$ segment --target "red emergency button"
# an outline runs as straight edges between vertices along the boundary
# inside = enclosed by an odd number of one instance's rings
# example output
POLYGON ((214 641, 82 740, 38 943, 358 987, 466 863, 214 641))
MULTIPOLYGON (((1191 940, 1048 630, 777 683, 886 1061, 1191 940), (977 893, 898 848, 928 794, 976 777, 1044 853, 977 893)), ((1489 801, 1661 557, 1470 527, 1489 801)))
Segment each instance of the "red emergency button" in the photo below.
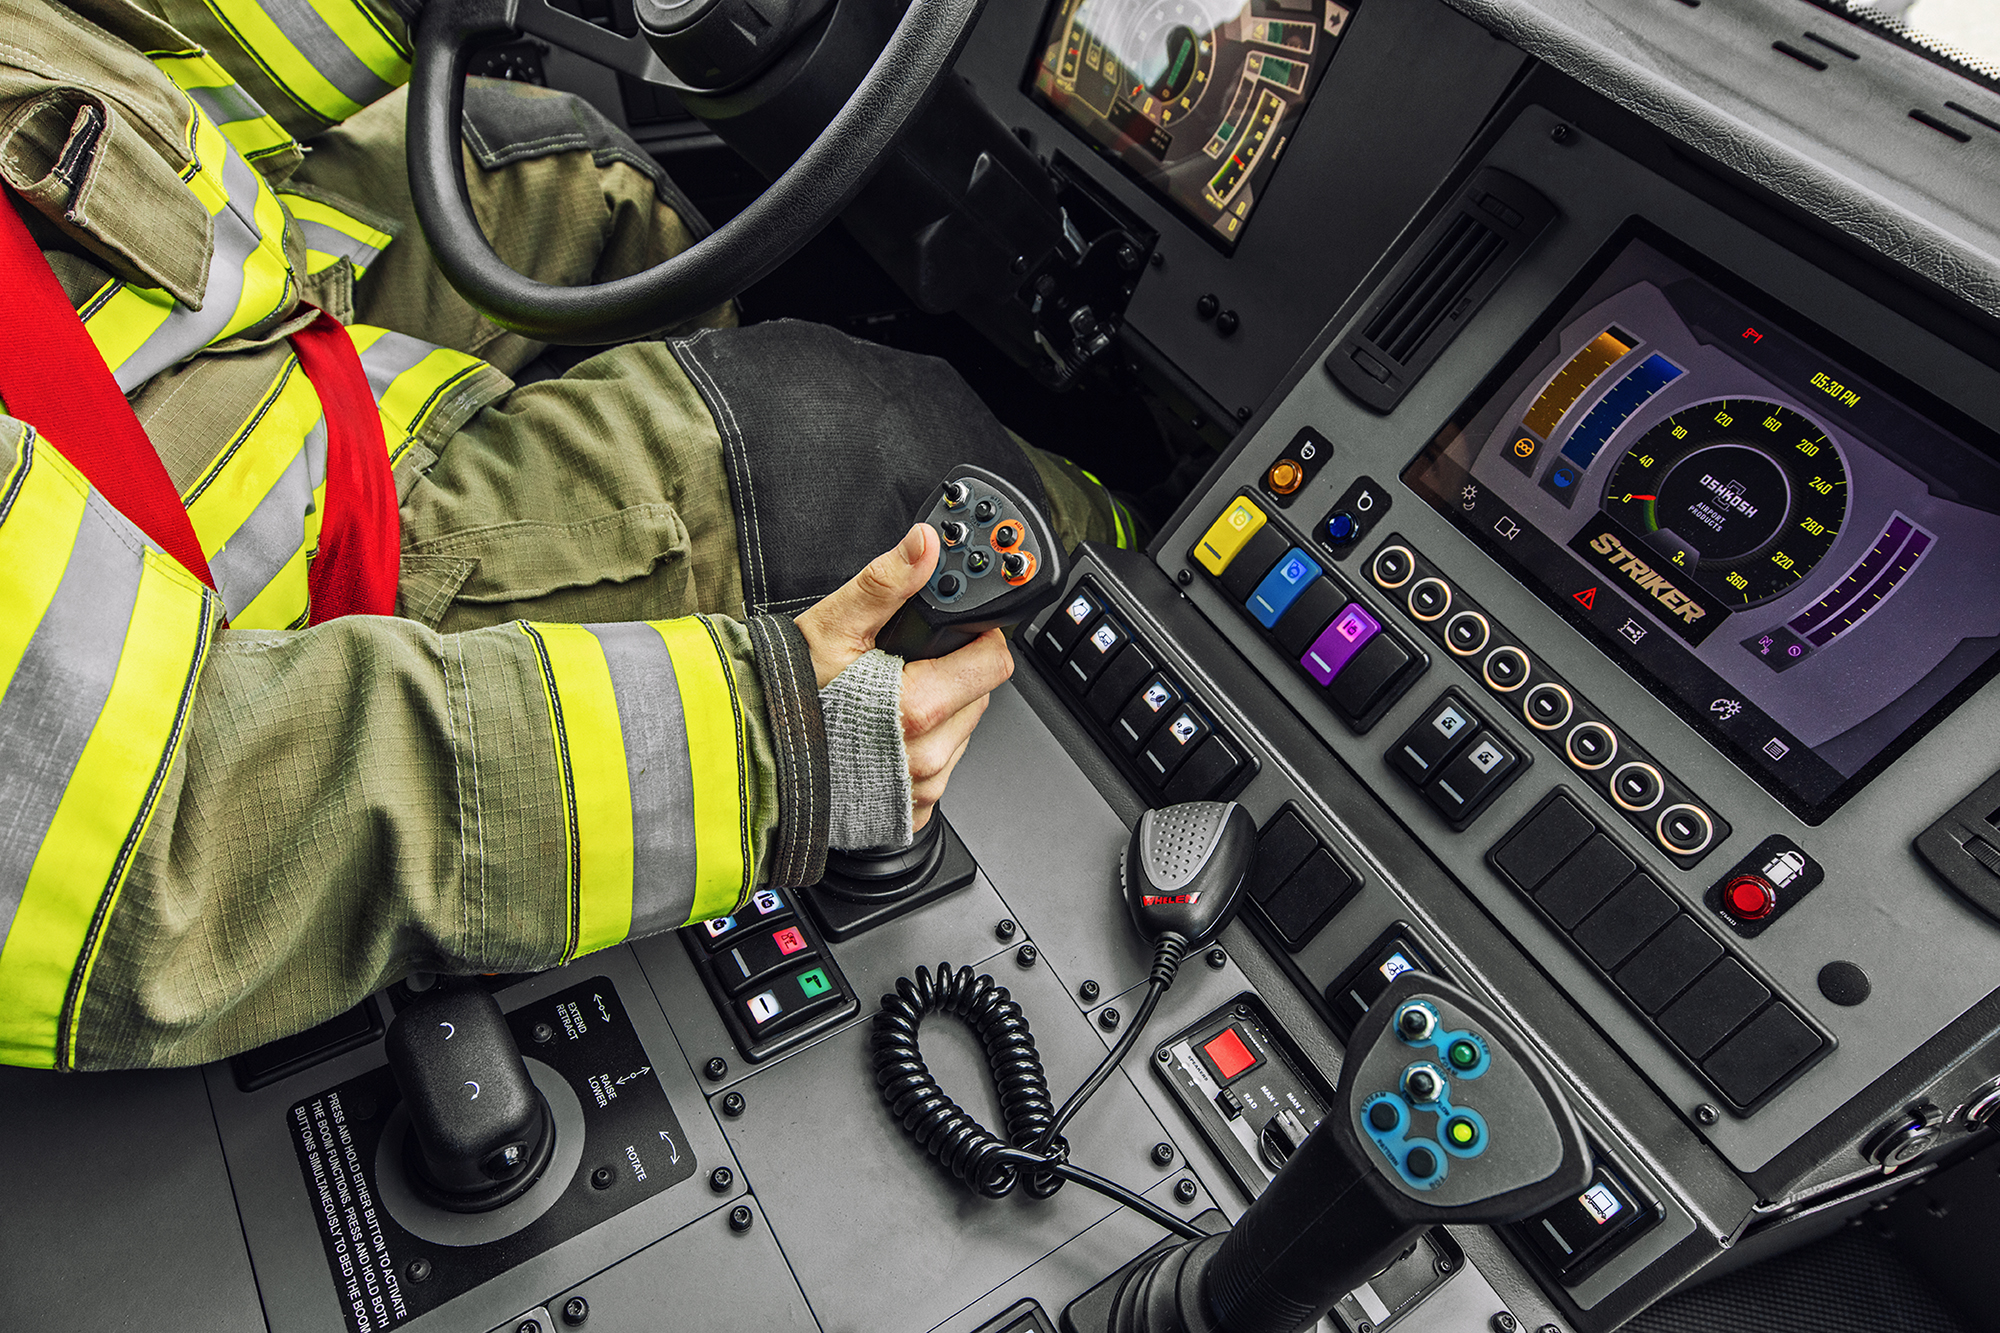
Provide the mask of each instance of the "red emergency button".
POLYGON ((1740 875, 1726 882, 1721 896, 1723 909, 1733 918, 1744 923, 1753 923, 1769 917, 1776 910, 1777 902, 1775 890, 1767 881, 1757 875, 1740 875))

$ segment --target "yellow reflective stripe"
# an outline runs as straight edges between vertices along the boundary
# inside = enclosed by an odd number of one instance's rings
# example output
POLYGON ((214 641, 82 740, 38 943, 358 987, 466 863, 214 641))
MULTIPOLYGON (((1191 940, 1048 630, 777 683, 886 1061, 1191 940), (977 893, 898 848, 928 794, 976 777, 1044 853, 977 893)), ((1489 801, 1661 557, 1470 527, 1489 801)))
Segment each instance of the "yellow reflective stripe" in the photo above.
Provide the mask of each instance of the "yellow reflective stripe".
POLYGON ((273 384, 182 497, 197 538, 205 554, 214 555, 243 524, 291 464, 301 443, 321 417, 321 404, 311 384, 291 356, 273 384))
POLYGON ((316 511, 307 517, 308 541, 230 623, 233 628, 252 630, 273 630, 303 628, 310 609, 308 579, 311 557, 317 553, 319 529, 324 503, 324 486, 315 491, 316 511))
POLYGON ((567 768, 574 807, 576 849, 572 860, 575 870, 569 947, 563 961, 623 941, 631 928, 633 882, 633 822, 625 745, 610 672, 600 642, 582 626, 546 624, 534 627, 550 670, 546 681, 556 705, 551 711, 559 726, 558 758, 567 768))
POLYGON ((652 623, 670 650, 682 706, 692 778, 696 861, 695 894, 688 921, 703 920, 731 912, 755 877, 750 834, 742 705, 728 658, 705 616, 652 623))
POLYGON ((408 78, 408 64, 355 0, 337 0, 322 7, 299 0, 206 0, 207 6, 279 88, 303 108, 332 123, 345 120, 408 78))
MULTIPOLYGON (((80 974, 67 1000, 67 1028, 59 1033, 58 1059, 65 1065, 74 1063, 83 999, 103 943, 103 924, 115 909, 131 864, 131 851, 145 835, 156 807, 156 795, 181 743, 187 711, 212 637, 205 591, 170 558, 149 549, 137 601, 111 692, 74 774, 29 881, 14 934, 31 908, 43 926, 28 933, 50 942, 43 966, 65 962, 59 934, 80 941, 84 952, 80 974)), ((67 972, 75 969, 78 946, 67 941, 67 972)))
POLYGON ((154 64, 201 107, 243 155, 250 160, 294 146, 293 136, 261 107, 213 58, 198 49, 187 52, 151 55, 154 64))
POLYGON ((38 445, 33 454, 35 465, 24 478, 19 475, 30 453, 25 443, 14 471, 0 495, 14 493, 14 499, 0 527, 0 589, 4 589, 4 604, 17 612, 0 618, 0 679, 11 680, 40 621, 40 612, 53 597, 85 513, 86 482, 44 445, 38 445))
POLYGON ((486 364, 477 357, 373 326, 354 325, 349 330, 383 420, 385 440, 393 466, 454 386, 486 369, 486 364))
POLYGON ((137 287, 120 281, 111 292, 84 319, 86 329, 113 374, 151 339, 177 307, 177 302, 163 289, 137 287))
POLYGON ((280 192, 295 222, 299 223, 307 243, 307 270, 309 274, 318 272, 343 258, 353 263, 356 278, 365 274, 367 267, 394 239, 391 234, 369 225, 324 202, 306 196, 280 192))

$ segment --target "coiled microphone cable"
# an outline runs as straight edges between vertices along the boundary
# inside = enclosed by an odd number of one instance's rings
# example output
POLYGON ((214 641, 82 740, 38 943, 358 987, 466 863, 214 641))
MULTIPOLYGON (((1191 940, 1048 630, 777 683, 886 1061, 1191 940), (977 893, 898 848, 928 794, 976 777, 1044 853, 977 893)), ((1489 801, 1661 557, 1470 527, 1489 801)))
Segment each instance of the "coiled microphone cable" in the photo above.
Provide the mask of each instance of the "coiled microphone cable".
POLYGON ((1254 854, 1256 824, 1236 803, 1197 802, 1144 812, 1120 860, 1120 880, 1134 923, 1155 948, 1146 991, 1123 1035, 1060 1110, 1056 1110, 1025 1013, 994 978, 944 963, 899 979, 874 1019, 871 1046, 875 1079, 886 1105, 917 1145, 983 1197, 1002 1198, 1020 1185, 1036 1198, 1050 1198, 1067 1180, 1106 1195, 1185 1239, 1201 1239, 1206 1234, 1122 1185, 1069 1164, 1063 1130, 1135 1046, 1188 952, 1213 940, 1231 918, 1254 854), (967 1024, 980 1039, 999 1094, 1007 1135, 1004 1139, 981 1125, 940 1088, 921 1055, 918 1032, 924 1019, 949 1013, 967 1024))

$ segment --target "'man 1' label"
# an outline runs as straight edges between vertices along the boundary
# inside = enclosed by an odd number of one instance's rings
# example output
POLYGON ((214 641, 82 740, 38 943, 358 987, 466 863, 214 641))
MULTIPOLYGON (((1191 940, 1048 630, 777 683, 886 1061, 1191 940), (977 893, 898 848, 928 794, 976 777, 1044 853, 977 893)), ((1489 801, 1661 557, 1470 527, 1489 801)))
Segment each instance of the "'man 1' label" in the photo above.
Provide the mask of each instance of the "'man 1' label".
POLYGON ((1700 645, 1729 614, 1694 588, 1690 571, 1673 566, 1670 555, 1638 539, 1603 513, 1593 517, 1568 544, 1605 581, 1648 608, 1652 615, 1690 645, 1700 645))

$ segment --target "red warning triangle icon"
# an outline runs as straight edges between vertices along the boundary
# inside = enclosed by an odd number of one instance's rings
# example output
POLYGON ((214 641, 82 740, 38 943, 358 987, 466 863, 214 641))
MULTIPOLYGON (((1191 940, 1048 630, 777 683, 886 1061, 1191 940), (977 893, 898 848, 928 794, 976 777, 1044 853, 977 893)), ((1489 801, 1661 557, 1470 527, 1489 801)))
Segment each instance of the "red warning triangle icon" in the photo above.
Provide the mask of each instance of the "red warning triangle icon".
POLYGON ((1597 588, 1594 586, 1573 595, 1574 599, 1587 610, 1594 609, 1594 601, 1597 588))

